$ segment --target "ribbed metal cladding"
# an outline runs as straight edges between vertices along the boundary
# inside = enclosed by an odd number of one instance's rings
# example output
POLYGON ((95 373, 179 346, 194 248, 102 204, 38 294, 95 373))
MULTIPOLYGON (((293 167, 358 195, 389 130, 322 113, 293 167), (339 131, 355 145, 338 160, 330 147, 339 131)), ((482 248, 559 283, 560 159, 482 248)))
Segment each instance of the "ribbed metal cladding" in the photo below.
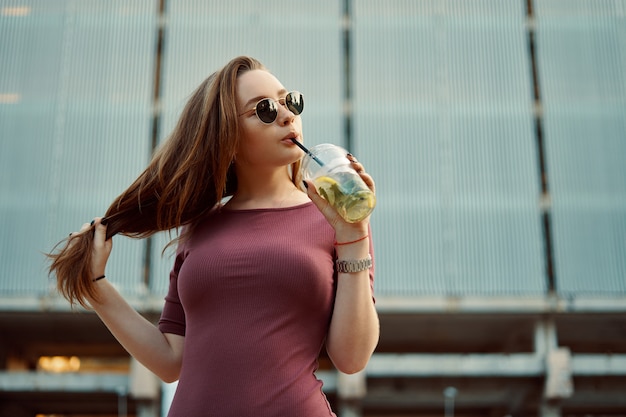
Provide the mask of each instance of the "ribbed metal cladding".
POLYGON ((343 54, 341 47, 341 8, 339 2, 332 0, 299 3, 295 8, 292 1, 283 0, 264 3, 253 0, 245 0, 234 2, 193 0, 169 1, 166 13, 166 34, 164 64, 163 94, 162 99, 164 120, 161 138, 167 136, 173 127, 189 95, 204 79, 238 55, 250 55, 260 60, 275 74, 288 90, 300 90, 305 96, 306 104, 303 120, 307 140, 320 142, 334 139, 341 134, 341 122, 343 54))
POLYGON ((372 217, 377 258, 377 294, 391 295, 543 294, 546 288, 539 197, 539 172, 533 123, 532 85, 525 24, 525 1, 387 1, 363 0, 354 3, 353 59, 354 77, 354 152, 377 180, 378 205, 372 217))
MULTIPOLYGON (((129 185, 145 166, 149 154, 152 89, 156 18, 154 1, 128 2, 121 1, 52 1, 0 2, 0 137, 0 283, 0 291, 6 294, 45 294, 49 285, 43 253, 51 250, 54 244, 95 216, 102 215, 115 197, 129 185)), ((143 243, 121 238, 115 241, 116 250, 106 271, 125 293, 140 292, 143 267, 143 243)))
POLYGON ((544 134, 546 146, 548 178, 552 204, 551 211, 556 281, 556 289, 561 295, 600 294, 626 294, 626 74, 626 1, 572 1, 536 0, 535 6, 536 11, 539 73, 544 111, 544 134))
MULTIPOLYGON (((304 94, 306 106, 302 116, 305 141, 310 145, 323 142, 342 143, 343 122, 343 55, 341 40, 341 2, 330 0, 294 3, 286 0, 267 2, 244 0, 233 2, 218 0, 178 0, 168 2, 166 13, 166 32, 163 68, 163 75, 161 139, 165 138, 172 130, 188 97, 203 80, 236 56, 249 55, 258 59, 272 71, 288 90, 298 90, 304 94)), ((153 263, 151 280, 155 291, 160 292, 167 288, 173 258, 169 256, 161 257, 161 250, 170 237, 165 234, 155 240, 152 258, 153 263)))
MULTIPOLYGON (((372 220, 376 240, 378 294, 542 294, 546 286, 536 140, 534 124, 525 0, 351 1, 351 106, 344 107, 343 3, 332 0, 294 4, 283 0, 266 4, 250 0, 236 2, 206 1, 168 1, 162 23, 165 35, 162 78, 159 141, 169 134, 190 92, 210 73, 238 54, 249 54, 262 60, 288 88, 304 92, 307 106, 303 116, 307 144, 344 142, 344 111, 352 116, 352 150, 377 180, 379 203, 372 220)), ((41 294, 48 292, 43 252, 106 208, 146 165, 150 149, 158 2, 40 0, 15 2, 0 1, 0 293, 41 294)), ((536 0, 532 2, 548 184, 557 291, 564 295, 626 293, 626 152, 625 1, 536 0)), ((122 238, 117 240, 108 273, 127 294, 142 291, 143 243, 122 238)), ((172 259, 159 257, 167 238, 159 235, 154 246, 152 278, 156 292, 165 290, 172 259)))

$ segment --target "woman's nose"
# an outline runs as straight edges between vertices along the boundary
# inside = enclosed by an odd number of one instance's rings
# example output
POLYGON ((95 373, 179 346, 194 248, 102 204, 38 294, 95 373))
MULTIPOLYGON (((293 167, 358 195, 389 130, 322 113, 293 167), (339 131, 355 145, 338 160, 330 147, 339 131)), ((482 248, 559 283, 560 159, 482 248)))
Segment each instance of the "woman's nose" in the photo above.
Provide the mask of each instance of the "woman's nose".
POLYGON ((278 119, 280 124, 283 125, 289 124, 293 122, 294 121, 296 116, 292 111, 288 109, 285 103, 281 103, 278 107, 278 115, 277 119, 278 119))

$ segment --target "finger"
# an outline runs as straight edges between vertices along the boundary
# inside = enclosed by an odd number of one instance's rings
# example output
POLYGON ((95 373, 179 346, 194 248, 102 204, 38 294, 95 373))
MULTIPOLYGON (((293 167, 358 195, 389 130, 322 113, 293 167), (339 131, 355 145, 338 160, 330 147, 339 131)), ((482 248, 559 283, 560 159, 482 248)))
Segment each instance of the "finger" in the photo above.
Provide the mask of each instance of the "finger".
POLYGON ((361 163, 357 161, 355 157, 348 153, 348 159, 350 159, 352 168, 356 171, 363 180, 368 187, 374 192, 375 190, 375 186, 373 178, 366 172, 364 167, 361 163))
POLYGON ((68 242, 68 246, 75 244, 75 239, 91 229, 91 223, 84 223, 78 231, 70 232, 67 240, 68 242))
POLYGON ((365 170, 362 164, 358 162, 353 162, 351 165, 354 170, 359 174, 364 172, 365 170))
POLYGON ((303 180, 305 186, 308 197, 319 207, 329 203, 321 197, 317 191, 317 190, 314 185, 310 180, 303 180))
POLYGON ((108 258, 112 249, 112 239, 106 239, 106 234, 107 226, 101 222, 102 218, 98 217, 94 219, 94 232, 92 264, 91 266, 93 276, 99 276, 104 275, 108 258))
POLYGON ((72 238, 76 237, 79 235, 84 233, 90 229, 91 229, 91 224, 89 223, 84 223, 79 230, 80 231, 77 231, 69 233, 69 239, 72 240, 72 238))
POLYGON ((363 180, 365 184, 369 187, 371 191, 375 193, 375 183, 372 177, 368 174, 364 172, 360 174, 360 176, 363 180))
POLYGON ((94 219, 95 223, 94 242, 97 242, 101 244, 105 242, 107 240, 106 238, 106 234, 107 226, 101 223, 102 219, 101 217, 97 217, 94 219))
POLYGON ((350 162, 351 163, 351 167, 358 173, 364 172, 364 167, 352 154, 348 153, 346 157, 350 162))
POLYGON ((321 197, 317 191, 313 183, 308 180, 304 180, 307 190, 307 194, 311 200, 332 226, 336 224, 339 218, 339 215, 336 210, 332 208, 328 201, 321 197))

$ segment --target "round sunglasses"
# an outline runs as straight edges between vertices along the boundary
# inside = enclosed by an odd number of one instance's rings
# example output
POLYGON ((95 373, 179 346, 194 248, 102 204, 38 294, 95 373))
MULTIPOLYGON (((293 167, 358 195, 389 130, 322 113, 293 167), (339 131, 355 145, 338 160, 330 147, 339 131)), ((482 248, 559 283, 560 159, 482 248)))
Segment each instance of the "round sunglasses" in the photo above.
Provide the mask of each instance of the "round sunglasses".
POLYGON ((304 106, 304 102, 303 95, 297 91, 293 91, 286 94, 285 98, 282 98, 277 101, 271 98, 265 98, 258 101, 255 107, 239 115, 242 116, 251 112, 254 111, 261 122, 266 124, 270 124, 274 122, 278 115, 278 106, 283 105, 295 115, 299 115, 302 113, 304 106))

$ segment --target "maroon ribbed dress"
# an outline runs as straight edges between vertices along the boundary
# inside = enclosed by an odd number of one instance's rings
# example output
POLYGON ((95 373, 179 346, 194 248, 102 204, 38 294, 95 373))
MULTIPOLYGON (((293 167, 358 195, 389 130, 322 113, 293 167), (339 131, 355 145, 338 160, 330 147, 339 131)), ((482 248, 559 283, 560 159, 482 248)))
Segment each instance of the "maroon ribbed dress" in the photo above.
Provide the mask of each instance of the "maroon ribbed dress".
MULTIPOLYGON (((240 210, 216 210, 197 226, 190 238, 179 246, 170 278, 170 288, 159 324, 160 331, 185 336, 183 363, 177 390, 169 413, 169 417, 311 417, 334 416, 322 390, 322 383, 314 375, 329 326, 334 300, 334 231, 311 202, 297 206, 274 209, 240 210)), ((369 280, 373 286, 373 268, 369 280)))

